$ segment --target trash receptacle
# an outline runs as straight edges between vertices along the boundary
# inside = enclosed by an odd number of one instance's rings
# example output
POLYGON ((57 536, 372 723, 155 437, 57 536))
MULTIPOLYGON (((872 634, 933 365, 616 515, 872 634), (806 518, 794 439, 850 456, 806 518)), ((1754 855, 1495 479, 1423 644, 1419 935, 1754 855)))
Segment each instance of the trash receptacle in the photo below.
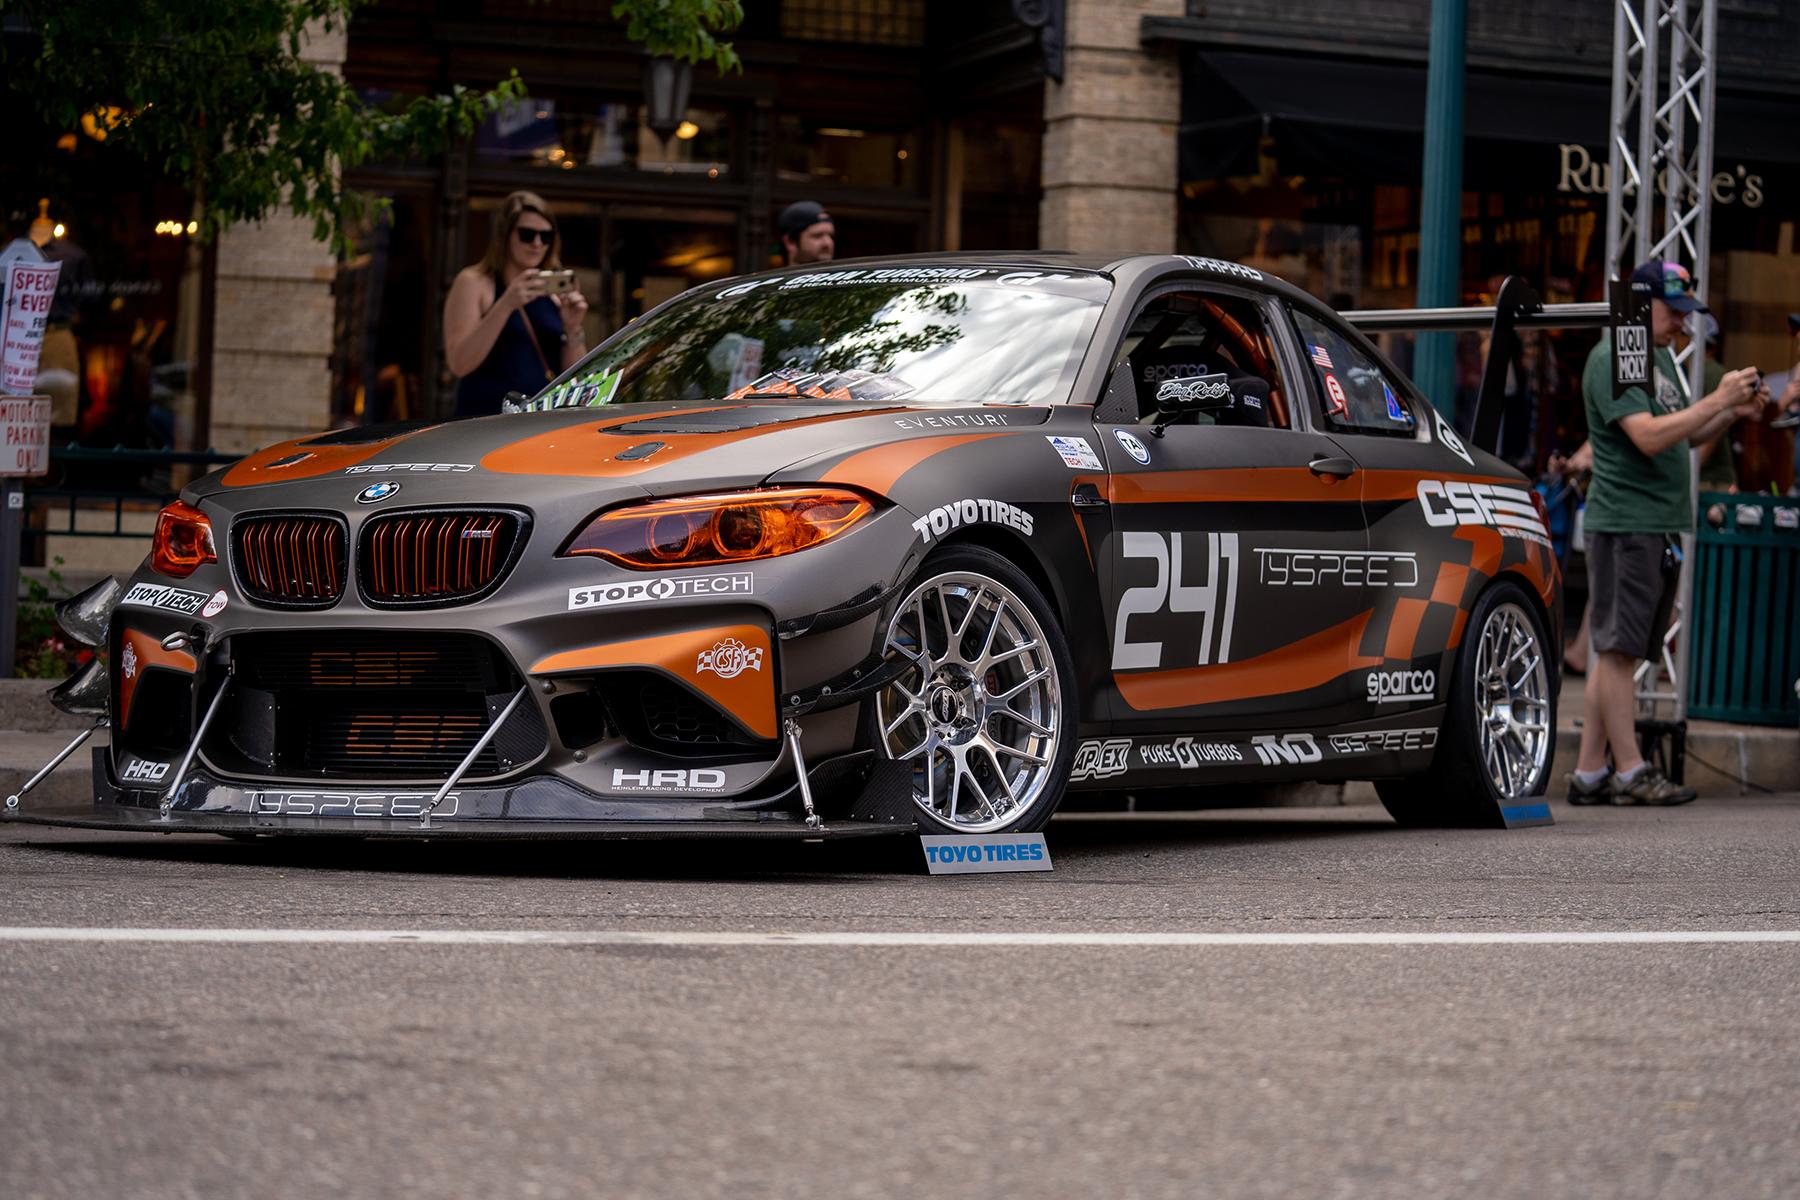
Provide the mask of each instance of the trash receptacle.
POLYGON ((1794 687, 1800 675, 1800 498, 1705 492, 1700 495, 1693 588, 1692 654, 1689 675, 1689 714, 1695 717, 1745 723, 1793 726, 1800 718, 1800 699, 1794 687))

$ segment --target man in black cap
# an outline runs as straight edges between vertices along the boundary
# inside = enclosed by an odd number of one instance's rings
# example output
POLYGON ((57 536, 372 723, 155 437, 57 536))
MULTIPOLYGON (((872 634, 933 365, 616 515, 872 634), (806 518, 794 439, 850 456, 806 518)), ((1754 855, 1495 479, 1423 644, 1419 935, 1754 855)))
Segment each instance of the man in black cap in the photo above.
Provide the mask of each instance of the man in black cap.
POLYGON ((812 201, 799 201, 787 207, 779 216, 777 224, 789 266, 833 260, 835 248, 835 226, 832 218, 819 203, 812 201))
POLYGON ((1679 787, 1642 758, 1636 737, 1633 675, 1638 661, 1657 656, 1666 626, 1680 561, 1670 553, 1680 534, 1693 528, 1689 442, 1703 442, 1760 409, 1758 372, 1753 367, 1725 373, 1716 390, 1692 404, 1669 348, 1689 314, 1707 310, 1693 294, 1693 280, 1679 263, 1652 261, 1638 266, 1630 280, 1650 285, 1652 298, 1653 383, 1614 394, 1611 337, 1603 337, 1588 357, 1583 376, 1584 400, 1594 463, 1584 520, 1588 563, 1591 660, 1586 680, 1586 713, 1576 770, 1569 777, 1568 801, 1573 804, 1681 804, 1695 799, 1694 789, 1679 787))

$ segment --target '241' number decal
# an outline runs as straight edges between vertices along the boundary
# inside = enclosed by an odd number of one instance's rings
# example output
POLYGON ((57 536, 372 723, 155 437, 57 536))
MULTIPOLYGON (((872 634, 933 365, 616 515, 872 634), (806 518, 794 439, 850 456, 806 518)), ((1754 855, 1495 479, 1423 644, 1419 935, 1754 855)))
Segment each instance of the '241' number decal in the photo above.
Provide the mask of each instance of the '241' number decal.
POLYGON ((1114 671, 1161 667, 1164 642, 1128 640, 1128 622, 1133 615, 1161 613, 1166 603, 1169 613, 1203 613, 1196 666, 1229 662, 1239 573, 1239 537, 1238 533, 1174 534, 1135 531, 1122 533, 1121 557, 1151 559, 1157 564, 1154 584, 1126 589, 1120 597, 1115 624, 1112 664, 1114 671), (1184 584, 1184 543, 1195 543, 1185 548, 1191 553, 1202 535, 1206 540, 1204 584, 1184 584))

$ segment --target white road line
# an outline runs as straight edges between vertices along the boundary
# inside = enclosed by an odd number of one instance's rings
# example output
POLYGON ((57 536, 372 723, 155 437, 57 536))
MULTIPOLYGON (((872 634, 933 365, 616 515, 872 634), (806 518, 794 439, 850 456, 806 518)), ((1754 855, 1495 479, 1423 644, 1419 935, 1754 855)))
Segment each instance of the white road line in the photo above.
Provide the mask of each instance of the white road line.
POLYGON ((277 929, 48 927, 0 927, 0 942, 358 945, 479 945, 572 946, 577 945, 873 947, 1062 947, 1405 946, 1561 946, 1766 943, 1800 944, 1800 930, 1439 931, 1248 933, 1216 932, 916 932, 886 931, 762 932, 746 931, 277 929))

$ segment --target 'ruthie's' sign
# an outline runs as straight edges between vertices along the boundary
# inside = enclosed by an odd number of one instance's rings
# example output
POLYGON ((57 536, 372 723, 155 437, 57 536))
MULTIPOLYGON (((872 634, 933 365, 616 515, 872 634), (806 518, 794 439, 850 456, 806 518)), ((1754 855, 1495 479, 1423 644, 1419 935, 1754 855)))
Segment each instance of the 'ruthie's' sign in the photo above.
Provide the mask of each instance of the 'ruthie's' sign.
MULTIPOLYGON (((1579 144, 1559 144, 1561 160, 1557 191, 1604 196, 1611 188, 1611 166, 1608 161, 1597 160, 1587 148, 1579 144)), ((1759 208, 1766 202, 1762 175, 1750 173, 1745 165, 1739 163, 1733 171, 1717 171, 1711 179, 1712 201, 1725 206, 1741 201, 1746 208, 1759 208)), ((1666 190, 1659 175, 1658 192, 1666 190)))

